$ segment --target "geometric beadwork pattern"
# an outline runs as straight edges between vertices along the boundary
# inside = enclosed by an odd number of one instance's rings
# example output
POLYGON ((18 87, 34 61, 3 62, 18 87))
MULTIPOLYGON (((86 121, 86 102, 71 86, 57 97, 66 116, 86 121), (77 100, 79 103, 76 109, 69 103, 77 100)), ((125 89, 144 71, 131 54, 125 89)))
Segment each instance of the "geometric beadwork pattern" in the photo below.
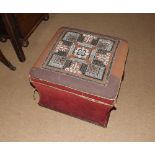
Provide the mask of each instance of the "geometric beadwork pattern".
POLYGON ((102 35, 97 34, 78 30, 73 31, 69 30, 64 32, 63 32, 54 46, 51 50, 50 53, 44 63, 42 67, 62 72, 67 74, 86 79, 91 80, 102 83, 106 80, 110 71, 111 66, 114 56, 116 48, 114 45, 116 44, 117 40, 116 40, 112 38, 105 37, 102 35))

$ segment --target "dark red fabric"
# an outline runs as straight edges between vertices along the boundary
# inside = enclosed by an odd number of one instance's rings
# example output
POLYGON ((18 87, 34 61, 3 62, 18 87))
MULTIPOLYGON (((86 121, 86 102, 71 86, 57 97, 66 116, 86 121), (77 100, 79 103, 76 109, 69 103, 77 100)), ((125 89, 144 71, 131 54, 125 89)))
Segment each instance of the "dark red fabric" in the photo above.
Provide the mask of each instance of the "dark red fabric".
POLYGON ((69 92, 72 92, 76 94, 85 96, 91 98, 92 98, 99 101, 104 102, 108 104, 113 105, 114 101, 114 100, 107 99, 102 97, 102 98, 98 96, 92 95, 87 93, 81 92, 77 90, 66 87, 65 86, 56 84, 46 81, 33 78, 31 78, 31 80, 42 83, 42 84, 46 84, 46 85, 55 87, 60 89, 65 90, 69 92))
POLYGON ((58 111, 71 115, 78 118, 83 119, 96 124, 106 127, 108 122, 108 117, 109 119, 110 112, 113 107, 111 106, 106 105, 98 103, 92 102, 94 101, 89 100, 68 92, 51 87, 48 86, 37 82, 33 82, 33 84, 36 88, 38 91, 40 95, 40 99, 39 104, 42 106, 58 111))

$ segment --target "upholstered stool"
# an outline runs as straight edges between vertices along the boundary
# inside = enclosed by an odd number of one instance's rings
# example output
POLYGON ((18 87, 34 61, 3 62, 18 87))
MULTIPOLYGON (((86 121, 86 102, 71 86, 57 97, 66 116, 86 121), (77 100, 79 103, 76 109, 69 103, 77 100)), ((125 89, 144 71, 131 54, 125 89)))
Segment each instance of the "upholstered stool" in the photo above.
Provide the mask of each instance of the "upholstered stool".
POLYGON ((116 100, 118 96, 124 70, 128 49, 128 45, 127 41, 118 38, 105 35, 82 30, 70 28, 63 27, 58 30, 44 51, 36 62, 32 68, 30 72, 30 81, 34 87, 38 90, 40 97, 39 105, 64 113, 68 114, 75 117, 106 127, 107 125, 111 110, 115 108, 116 100))

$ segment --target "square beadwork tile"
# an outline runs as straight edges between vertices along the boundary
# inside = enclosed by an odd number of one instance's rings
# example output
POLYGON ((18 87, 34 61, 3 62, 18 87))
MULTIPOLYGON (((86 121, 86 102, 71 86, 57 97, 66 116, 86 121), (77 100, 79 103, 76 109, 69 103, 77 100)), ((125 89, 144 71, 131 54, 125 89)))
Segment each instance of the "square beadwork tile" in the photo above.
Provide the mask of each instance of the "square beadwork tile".
POLYGON ((61 56, 57 54, 53 54, 53 55, 49 62, 48 61, 48 66, 50 66, 58 68, 63 68, 64 65, 66 60, 66 57, 61 56))
POLYGON ((90 64, 87 69, 85 75, 89 76, 90 77, 96 78, 100 80, 102 80, 104 74, 105 68, 105 66, 97 66, 99 65, 90 64))
POLYGON ((118 41, 112 38, 98 34, 93 33, 80 30, 75 30, 73 31, 67 30, 62 33, 57 41, 53 47, 48 57, 45 61, 43 65, 43 67, 47 69, 51 69, 75 76, 79 78, 88 79, 86 80, 91 80, 104 84, 108 79, 108 78, 113 60, 118 41))

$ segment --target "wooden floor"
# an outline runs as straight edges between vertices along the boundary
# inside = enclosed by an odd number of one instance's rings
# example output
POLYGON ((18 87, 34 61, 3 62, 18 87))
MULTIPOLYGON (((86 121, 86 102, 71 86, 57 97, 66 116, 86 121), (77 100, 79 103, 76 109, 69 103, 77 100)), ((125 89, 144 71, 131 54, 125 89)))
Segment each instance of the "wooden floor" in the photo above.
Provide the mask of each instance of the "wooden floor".
POLYGON ((19 62, 9 40, 5 43, 0 43, 0 47, 5 55, 17 69, 16 71, 12 71, 7 68, 1 63, 0 66, 0 141, 155 141, 155 72, 155 14, 75 14, 51 14, 49 21, 43 21, 29 39, 30 45, 24 49, 27 61, 23 63, 19 62), (33 99, 33 89, 29 83, 29 70, 56 31, 60 26, 69 26, 105 34, 112 35, 128 40, 130 49, 126 66, 126 74, 120 92, 118 100, 117 110, 111 112, 109 123, 107 128, 103 128, 69 116, 50 110, 44 108, 37 105, 38 98, 40 97, 36 96, 36 100, 33 99))

